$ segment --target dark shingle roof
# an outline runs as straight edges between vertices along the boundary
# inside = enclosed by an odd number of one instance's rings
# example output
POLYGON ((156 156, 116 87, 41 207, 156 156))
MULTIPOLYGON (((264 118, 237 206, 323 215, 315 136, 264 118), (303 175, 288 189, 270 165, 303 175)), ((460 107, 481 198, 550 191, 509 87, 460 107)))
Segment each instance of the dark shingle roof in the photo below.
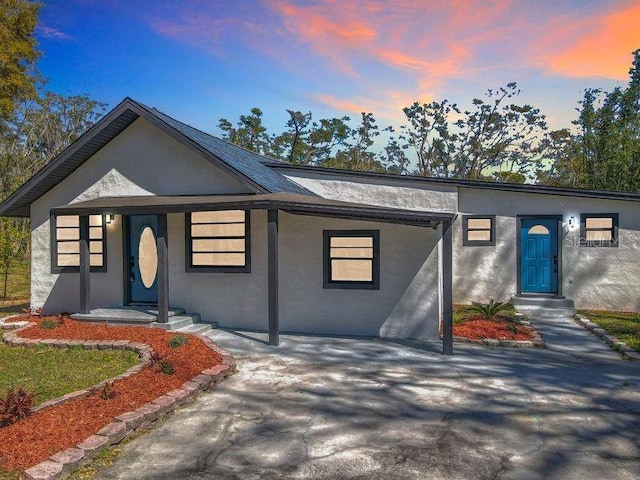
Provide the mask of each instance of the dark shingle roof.
POLYGON ((28 180, 0 204, 0 215, 29 217, 29 205, 47 192, 65 178, 141 116, 171 136, 244 183, 255 193, 268 193, 287 192, 314 196, 316 195, 267 167, 264 163, 275 164, 274 160, 261 156, 184 124, 163 113, 127 98, 106 115, 73 143, 28 180))

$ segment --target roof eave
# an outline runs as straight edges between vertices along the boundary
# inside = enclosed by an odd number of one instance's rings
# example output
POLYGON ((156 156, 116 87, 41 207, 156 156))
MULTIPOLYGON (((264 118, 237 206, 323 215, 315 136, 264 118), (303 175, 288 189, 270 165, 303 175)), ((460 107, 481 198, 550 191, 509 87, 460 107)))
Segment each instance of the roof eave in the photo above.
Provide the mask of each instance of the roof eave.
MULTIPOLYGON (((115 135, 109 138, 96 149, 91 155, 96 153, 136 120, 142 117, 178 141, 190 148, 215 165, 233 176, 249 187, 253 193, 271 193, 269 189, 261 185, 232 167, 202 146, 159 118, 149 109, 127 97, 75 141, 37 172, 0 204, 0 216, 29 217, 29 205, 48 192, 55 184, 39 193, 37 197, 31 199, 25 204, 20 204, 20 200, 30 193, 49 175, 65 164, 71 157, 97 137, 106 128, 129 111, 135 116, 131 121, 125 120, 126 126, 115 135)), ((68 175, 84 163, 85 159, 66 175, 68 175)))
POLYGON ((58 214, 76 215, 83 214, 122 214, 179 213, 208 210, 255 209, 277 209, 294 214, 316 215, 341 218, 399 223, 411 225, 427 225, 434 226, 441 222, 452 222, 456 214, 397 209, 363 204, 355 204, 315 198, 312 202, 305 200, 303 195, 277 194, 249 195, 241 197, 233 196, 225 198, 215 197, 137 197, 133 200, 126 197, 106 198, 55 207, 52 212, 58 214))
MULTIPOLYGON (((0 204, 0 216, 29 217, 29 204, 13 207, 16 203, 28 193, 48 175, 58 168, 76 152, 99 134, 105 127, 113 122, 130 109, 135 113, 131 108, 134 102, 128 96, 124 100, 92 126, 85 133, 39 170, 0 204)), ((51 189, 53 186, 42 193, 42 195, 51 189)))

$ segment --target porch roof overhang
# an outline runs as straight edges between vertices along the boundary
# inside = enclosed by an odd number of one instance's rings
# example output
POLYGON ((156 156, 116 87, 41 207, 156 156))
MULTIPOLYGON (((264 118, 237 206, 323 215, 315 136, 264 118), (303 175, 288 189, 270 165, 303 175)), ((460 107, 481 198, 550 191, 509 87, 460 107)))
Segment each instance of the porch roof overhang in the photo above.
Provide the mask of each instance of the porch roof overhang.
POLYGON ((387 223, 397 223, 420 226, 436 226, 442 222, 451 222, 456 215, 451 213, 434 212, 400 209, 364 204, 352 203, 293 193, 281 192, 277 193, 237 195, 166 196, 143 196, 103 197, 52 208, 52 213, 57 214, 82 215, 91 214, 151 214, 180 213, 196 211, 246 209, 275 209, 294 214, 313 215, 351 219, 381 221, 387 223))

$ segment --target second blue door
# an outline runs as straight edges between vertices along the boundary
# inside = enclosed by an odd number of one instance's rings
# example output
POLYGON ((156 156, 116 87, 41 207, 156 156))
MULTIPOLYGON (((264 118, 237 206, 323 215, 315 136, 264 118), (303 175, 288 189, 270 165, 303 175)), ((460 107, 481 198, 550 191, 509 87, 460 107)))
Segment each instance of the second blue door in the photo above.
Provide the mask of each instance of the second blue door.
POLYGON ((130 215, 129 220, 128 247, 129 303, 157 304, 157 272, 158 262, 156 242, 157 228, 157 215, 130 215))
POLYGON ((520 234, 521 248, 521 292, 526 293, 558 293, 558 220, 553 218, 531 218, 521 220, 521 230, 520 234))

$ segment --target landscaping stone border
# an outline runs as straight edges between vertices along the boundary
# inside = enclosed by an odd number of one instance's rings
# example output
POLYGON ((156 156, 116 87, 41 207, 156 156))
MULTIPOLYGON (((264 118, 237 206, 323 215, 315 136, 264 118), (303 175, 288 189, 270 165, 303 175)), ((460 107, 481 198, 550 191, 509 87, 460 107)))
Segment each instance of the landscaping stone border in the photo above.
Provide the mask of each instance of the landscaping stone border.
POLYGON ((525 326, 532 327, 533 331, 532 333, 533 339, 524 341, 501 339, 486 338, 484 339, 472 339, 458 336, 454 336, 453 339, 455 343, 469 343, 494 347, 530 348, 547 348, 539 332, 531 326, 531 322, 524 320, 520 320, 519 323, 525 326))
POLYGON ((576 314, 573 318, 580 325, 581 325, 595 335, 600 338, 615 351, 617 351, 623 359, 634 360, 640 360, 640 353, 632 349, 613 335, 610 334, 586 317, 580 314, 576 314))
MULTIPOLYGON (((124 413, 117 417, 109 424, 74 447, 56 453, 47 460, 24 471, 26 480, 51 480, 58 479, 87 463, 104 448, 118 443, 139 429, 147 426, 193 398, 199 393, 210 389, 237 371, 235 360, 208 337, 197 334, 188 334, 199 338, 209 348, 221 356, 222 363, 204 370, 192 379, 184 383, 180 388, 170 391, 133 411, 124 413)), ((35 322, 20 322, 4 323, 7 318, 0 320, 0 328, 14 330, 4 334, 4 342, 11 345, 32 347, 38 345, 44 345, 60 348, 81 346, 87 349, 104 349, 111 348, 135 350, 141 359, 140 363, 120 375, 92 387, 67 394, 39 405, 33 412, 56 405, 78 397, 90 395, 93 389, 101 387, 107 382, 129 377, 139 372, 151 363, 152 348, 146 344, 124 340, 102 341, 89 341, 66 339, 59 340, 45 339, 28 339, 17 336, 21 330, 36 325, 35 322)))

